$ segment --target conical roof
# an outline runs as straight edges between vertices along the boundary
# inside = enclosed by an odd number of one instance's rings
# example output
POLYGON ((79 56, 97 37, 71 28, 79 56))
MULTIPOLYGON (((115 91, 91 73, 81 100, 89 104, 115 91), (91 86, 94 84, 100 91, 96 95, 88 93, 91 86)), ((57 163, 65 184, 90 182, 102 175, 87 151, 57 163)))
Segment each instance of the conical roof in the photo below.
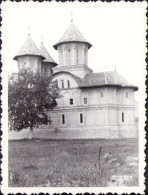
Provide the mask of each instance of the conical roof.
POLYGON ((14 57, 14 60, 17 60, 18 57, 23 56, 28 56, 26 55, 33 56, 31 55, 35 56, 38 56, 42 58, 43 59, 45 59, 41 54, 39 50, 37 48, 34 42, 31 38, 29 34, 24 44, 21 48, 17 55, 14 57))
POLYGON ((45 60, 44 58, 43 62, 52 63, 53 66, 57 66, 58 65, 51 57, 48 52, 43 43, 41 43, 39 50, 42 56, 44 56, 45 60))
POLYGON ((53 46, 56 50, 57 48, 57 46, 63 43, 76 42, 84 43, 88 45, 88 49, 89 48, 92 46, 83 36, 80 32, 75 26, 72 20, 71 22, 67 29, 61 38, 58 42, 59 43, 57 43, 53 46))

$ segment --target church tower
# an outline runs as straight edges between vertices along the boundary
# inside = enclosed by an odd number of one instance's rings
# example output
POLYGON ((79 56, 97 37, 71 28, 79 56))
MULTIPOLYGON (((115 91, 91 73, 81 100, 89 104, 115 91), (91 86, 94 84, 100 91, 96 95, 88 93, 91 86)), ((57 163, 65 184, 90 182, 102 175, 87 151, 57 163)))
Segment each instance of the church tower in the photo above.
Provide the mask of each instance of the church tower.
POLYGON ((46 76, 48 76, 52 75, 53 71, 53 69, 52 71, 53 67, 57 66, 58 64, 52 59, 44 45, 42 41, 39 49, 39 50, 41 54, 45 59, 42 61, 41 70, 42 74, 46 76))
POLYGON ((86 40, 75 26, 72 20, 71 22, 67 29, 59 41, 53 46, 57 51, 58 49, 59 60, 59 64, 55 69, 54 67, 54 72, 65 71, 69 72, 81 78, 84 78, 86 74, 93 72, 88 66, 88 49, 91 48, 92 45, 86 40))
POLYGON ((16 59, 18 66, 18 68, 19 70, 28 68, 32 71, 34 72, 38 70, 41 72, 41 68, 42 60, 46 59, 45 58, 40 52, 37 48, 35 44, 31 38, 29 33, 28 36, 24 44, 18 53, 14 58, 15 61, 16 59))

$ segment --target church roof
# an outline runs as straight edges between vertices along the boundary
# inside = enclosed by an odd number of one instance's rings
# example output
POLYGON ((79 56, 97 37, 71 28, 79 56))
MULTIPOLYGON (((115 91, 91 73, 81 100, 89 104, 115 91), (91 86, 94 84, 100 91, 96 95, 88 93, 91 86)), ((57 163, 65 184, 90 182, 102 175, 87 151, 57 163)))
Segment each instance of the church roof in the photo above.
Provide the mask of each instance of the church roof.
POLYGON ((130 85, 120 74, 115 71, 107 71, 109 72, 94 73, 90 73, 85 76, 80 85, 80 87, 84 88, 85 87, 90 87, 107 86, 113 86, 126 87, 135 88, 133 89, 138 90, 138 87, 136 86, 130 85))
POLYGON ((80 32, 75 26, 72 20, 71 22, 67 29, 61 38, 58 42, 59 43, 57 43, 53 46, 56 50, 57 48, 57 46, 63 43, 77 42, 84 43, 88 45, 88 49, 89 48, 92 46, 83 36, 80 32))
POLYGON ((42 58, 43 59, 45 59, 41 54, 37 47, 36 46, 34 42, 31 38, 29 34, 24 44, 21 48, 17 55, 14 57, 14 60, 17 60, 18 57, 23 56, 29 55, 32 56, 30 55, 37 56, 38 56, 42 58))
POLYGON ((43 44, 42 42, 39 49, 39 50, 42 55, 42 57, 43 55, 45 59, 42 61, 48 63, 52 63, 53 66, 57 66, 58 64, 52 59, 47 50, 43 44))

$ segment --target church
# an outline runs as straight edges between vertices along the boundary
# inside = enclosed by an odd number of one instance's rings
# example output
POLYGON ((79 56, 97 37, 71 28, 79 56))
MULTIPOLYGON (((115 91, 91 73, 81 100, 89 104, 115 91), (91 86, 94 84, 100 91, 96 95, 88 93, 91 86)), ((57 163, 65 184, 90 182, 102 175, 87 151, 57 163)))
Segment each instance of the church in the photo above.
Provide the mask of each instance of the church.
POLYGON ((14 58, 17 62, 19 70, 20 69, 29 67, 32 71, 40 70, 41 74, 49 76, 52 75, 54 81, 56 80, 61 91, 61 98, 57 100, 58 106, 53 110, 48 113, 49 116, 52 121, 52 124, 48 124, 41 127, 53 132, 55 128, 59 130, 58 138, 71 138, 75 139, 82 138, 104 138, 108 139, 119 138, 133 138, 138 137, 138 131, 136 125, 134 92, 138 90, 138 87, 130 84, 115 70, 113 71, 94 73, 88 63, 88 52, 92 45, 87 41, 76 27, 72 20, 61 39, 52 47, 58 52, 58 64, 53 60, 42 42, 40 48, 37 48, 29 34, 24 44, 18 53, 14 58))

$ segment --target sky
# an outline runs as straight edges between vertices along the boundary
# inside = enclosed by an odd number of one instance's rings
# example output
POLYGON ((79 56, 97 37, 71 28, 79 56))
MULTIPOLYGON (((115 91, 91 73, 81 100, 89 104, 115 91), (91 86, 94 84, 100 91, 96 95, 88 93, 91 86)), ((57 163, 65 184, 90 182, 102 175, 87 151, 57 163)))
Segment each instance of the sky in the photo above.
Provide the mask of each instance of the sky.
POLYGON ((12 58, 16 55, 28 36, 28 32, 29 30, 31 37, 38 48, 40 46, 42 37, 43 37, 43 42, 46 48, 53 59, 58 63, 58 52, 52 47, 61 37, 70 23, 72 17, 75 25, 89 43, 90 42, 93 46, 89 49, 88 56, 88 65, 94 72, 113 71, 116 66, 116 71, 120 74, 130 83, 139 87, 139 92, 134 95, 138 101, 145 89, 145 77, 146 71, 145 69, 146 65, 145 61, 146 53, 146 41, 145 37, 146 33, 146 2, 137 2, 133 3, 119 2, 106 3, 102 2, 91 2, 87 3, 83 2, 69 2, 65 3, 57 2, 45 2, 41 3, 37 2, 23 2, 19 3, 6 1, 8 2, 2 2, 2 38, 3 42, 2 55, 3 68, 6 68, 9 74, 17 71, 17 62, 12 58))

